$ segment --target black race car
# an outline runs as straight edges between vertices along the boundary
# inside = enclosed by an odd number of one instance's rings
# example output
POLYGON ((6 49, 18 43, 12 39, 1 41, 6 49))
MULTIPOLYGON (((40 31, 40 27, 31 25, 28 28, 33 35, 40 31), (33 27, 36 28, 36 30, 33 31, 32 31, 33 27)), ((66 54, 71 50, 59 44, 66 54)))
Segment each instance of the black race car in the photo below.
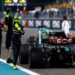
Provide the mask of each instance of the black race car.
POLYGON ((75 49, 74 45, 75 43, 75 39, 74 37, 70 39, 68 38, 66 38, 62 35, 65 34, 61 31, 62 32, 58 32, 48 31, 47 29, 47 32, 43 30, 43 32, 42 30, 40 34, 39 32, 40 37, 39 35, 37 41, 35 37, 33 37, 28 41, 29 43, 30 44, 22 45, 20 56, 20 63, 24 64, 28 64, 29 62, 29 65, 31 68, 36 67, 44 67, 49 66, 47 67, 56 66, 58 67, 59 66, 64 66, 68 64, 73 65, 73 64, 75 60, 75 49))

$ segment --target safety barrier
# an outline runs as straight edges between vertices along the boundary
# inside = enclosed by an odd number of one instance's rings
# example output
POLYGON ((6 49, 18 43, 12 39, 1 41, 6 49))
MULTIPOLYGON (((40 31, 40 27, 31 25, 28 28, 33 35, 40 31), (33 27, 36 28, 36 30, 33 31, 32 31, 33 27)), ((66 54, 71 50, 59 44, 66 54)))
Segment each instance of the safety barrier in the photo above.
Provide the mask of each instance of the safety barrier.
MULTIPOLYGON (((23 19, 22 22, 23 26, 25 26, 27 28, 34 28, 45 27, 51 29, 58 29, 56 30, 61 29, 62 25, 62 21, 64 20, 60 19, 23 19)), ((71 19, 69 20, 70 28, 71 30, 75 30, 75 19, 71 19)))

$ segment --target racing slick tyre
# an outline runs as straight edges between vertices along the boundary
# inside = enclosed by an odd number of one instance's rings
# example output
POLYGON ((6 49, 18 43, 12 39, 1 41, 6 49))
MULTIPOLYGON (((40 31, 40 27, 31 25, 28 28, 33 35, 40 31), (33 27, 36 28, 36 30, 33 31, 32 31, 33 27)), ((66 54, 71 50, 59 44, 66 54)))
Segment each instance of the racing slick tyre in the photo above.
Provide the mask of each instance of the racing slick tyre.
POLYGON ((23 44, 21 47, 20 55, 19 59, 21 64, 28 64, 29 54, 29 45, 27 44, 23 44))
MULTIPOLYGON (((64 66, 65 65, 64 61, 64 57, 63 54, 59 53, 57 48, 52 48, 52 52, 50 62, 50 67, 57 67, 64 66)), ((61 50, 60 49, 60 51, 61 51, 61 50)))
POLYGON ((32 48, 30 52, 30 61, 29 62, 30 68, 37 68, 42 67, 42 49, 40 48, 34 47, 36 48, 32 48))

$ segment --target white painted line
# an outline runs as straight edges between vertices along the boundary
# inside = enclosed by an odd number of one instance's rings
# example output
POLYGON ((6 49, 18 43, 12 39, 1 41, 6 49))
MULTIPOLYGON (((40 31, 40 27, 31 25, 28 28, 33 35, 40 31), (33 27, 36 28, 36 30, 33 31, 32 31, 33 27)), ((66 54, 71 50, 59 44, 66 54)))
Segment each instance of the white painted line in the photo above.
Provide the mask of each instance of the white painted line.
MULTIPOLYGON (((30 74, 31 75, 41 75, 39 74, 29 70, 17 65, 18 69, 24 71, 22 72, 26 72, 30 74)), ((1 61, 7 64, 6 60, 2 59, 0 59, 0 61, 1 61)), ((13 66, 13 64, 9 64, 7 65, 13 66)))

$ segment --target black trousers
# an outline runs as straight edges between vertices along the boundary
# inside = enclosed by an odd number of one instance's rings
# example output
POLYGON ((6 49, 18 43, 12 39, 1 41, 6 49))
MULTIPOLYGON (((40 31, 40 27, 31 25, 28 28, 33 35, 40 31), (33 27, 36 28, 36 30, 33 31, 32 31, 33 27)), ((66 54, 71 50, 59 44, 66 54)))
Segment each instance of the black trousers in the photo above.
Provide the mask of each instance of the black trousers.
POLYGON ((13 35, 12 40, 12 44, 13 56, 13 64, 16 65, 17 63, 18 58, 21 46, 21 36, 19 35, 13 35))
POLYGON ((6 37, 6 48, 9 49, 7 48, 11 47, 12 36, 12 32, 7 32, 6 37))
POLYGON ((1 54, 1 49, 2 37, 2 33, 0 31, 0 56, 1 54))

